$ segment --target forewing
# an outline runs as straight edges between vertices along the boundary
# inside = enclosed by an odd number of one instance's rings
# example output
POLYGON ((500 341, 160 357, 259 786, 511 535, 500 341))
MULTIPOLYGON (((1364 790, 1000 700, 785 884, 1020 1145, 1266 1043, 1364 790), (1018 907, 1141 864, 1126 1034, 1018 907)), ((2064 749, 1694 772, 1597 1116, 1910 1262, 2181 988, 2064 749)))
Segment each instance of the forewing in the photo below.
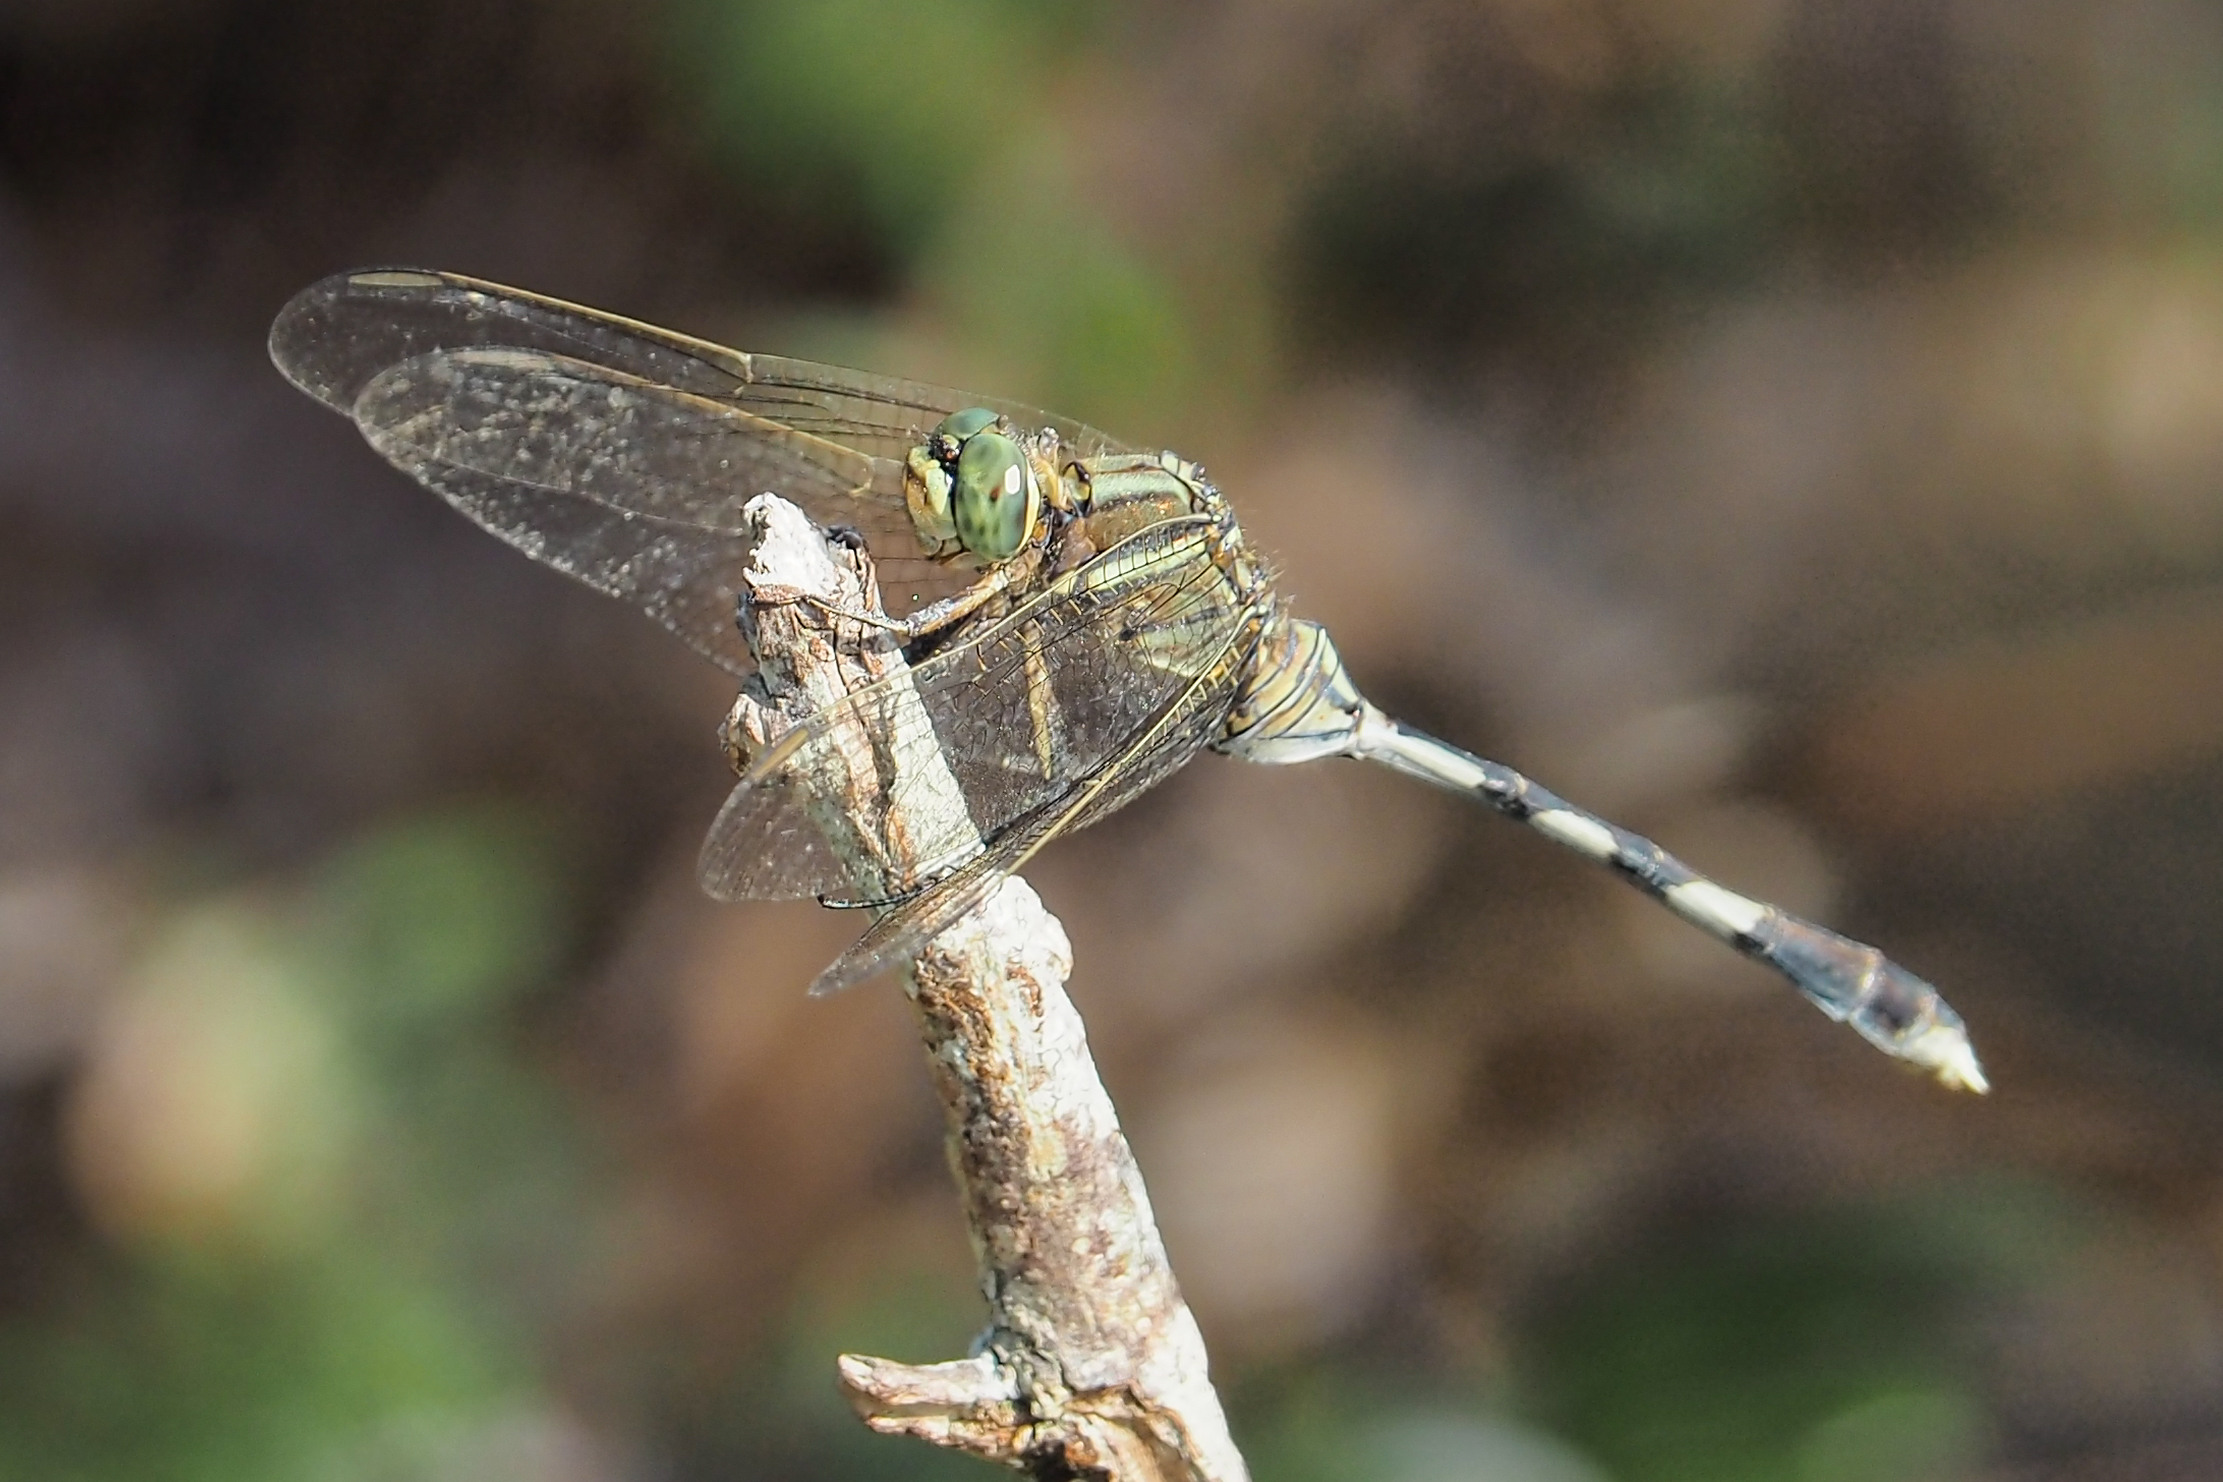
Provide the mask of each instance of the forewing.
MULTIPOLYGON (((518 496, 495 503, 506 519, 539 514, 557 501, 584 501, 619 513, 619 521, 591 511, 554 510, 548 528, 489 526, 536 558, 655 612, 717 600, 732 627, 731 570, 722 571, 715 591, 694 596, 669 590, 673 561, 636 562, 631 535, 604 531, 638 516, 657 522, 660 541, 684 543, 688 526, 705 532, 701 544, 724 554, 744 528, 742 506, 767 489, 793 500, 821 524, 855 527, 879 558, 891 609, 901 612, 960 587, 967 573, 922 558, 903 498, 901 466, 808 435, 721 402, 599 365, 531 349, 479 347, 428 352, 384 370, 360 391, 351 412, 371 445, 397 466, 443 493, 460 481, 484 491, 502 483, 520 487, 518 496), (585 546, 566 543, 572 532, 588 532, 585 546)), ((489 502, 455 501, 476 519, 489 502)), ((738 646, 720 634, 720 662, 738 646)), ((679 629, 700 649, 697 630, 679 629)))
POLYGON ((950 871, 1133 746, 1197 680, 1221 661, 1246 613, 1210 556, 1208 518, 1172 520, 1138 533, 931 658, 808 716, 758 756, 711 831, 702 855, 701 882, 711 895, 732 900, 827 892, 822 884, 801 892, 782 841, 806 826, 813 795, 793 779, 842 774, 860 754, 871 756, 887 809, 933 812, 940 803, 916 790, 939 785, 931 754, 938 753, 970 816, 970 836, 913 855, 882 884, 891 896, 913 890, 950 871))
POLYGON ((993 844, 910 900, 878 917, 862 936, 811 984, 810 994, 821 997, 854 986, 917 956, 932 940, 986 900, 1006 877, 1024 867, 1033 855, 1053 839, 1097 821, 1163 780, 1211 742, 1233 698, 1240 667, 1235 661, 1237 634, 1229 633, 1219 658, 1163 705, 1158 716, 1092 774, 1075 781, 997 837, 993 844))
POLYGON ((695 395, 711 397, 869 456, 899 460, 946 414, 969 407, 987 407, 1025 428, 1050 427, 1077 457, 1133 451, 1092 428, 1015 403, 923 383, 782 357, 749 354, 604 312, 459 275, 408 268, 341 273, 311 286, 284 306, 268 339, 273 360, 296 385, 343 413, 351 411, 363 388, 388 368, 429 352, 484 346, 534 349, 582 360, 695 395))

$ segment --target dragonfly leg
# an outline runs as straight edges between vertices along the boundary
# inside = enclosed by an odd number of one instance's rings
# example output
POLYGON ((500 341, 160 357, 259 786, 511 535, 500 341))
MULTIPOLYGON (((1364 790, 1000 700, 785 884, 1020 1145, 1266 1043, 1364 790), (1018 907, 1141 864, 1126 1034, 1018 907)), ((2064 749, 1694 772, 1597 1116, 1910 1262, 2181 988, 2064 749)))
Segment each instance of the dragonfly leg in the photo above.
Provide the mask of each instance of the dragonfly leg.
POLYGON ((806 591, 757 589, 751 598, 760 605, 768 601, 809 603, 829 616, 897 635, 906 643, 934 634, 972 615, 1010 590, 1013 580, 1009 563, 995 568, 963 590, 901 618, 844 606, 823 596, 806 591))

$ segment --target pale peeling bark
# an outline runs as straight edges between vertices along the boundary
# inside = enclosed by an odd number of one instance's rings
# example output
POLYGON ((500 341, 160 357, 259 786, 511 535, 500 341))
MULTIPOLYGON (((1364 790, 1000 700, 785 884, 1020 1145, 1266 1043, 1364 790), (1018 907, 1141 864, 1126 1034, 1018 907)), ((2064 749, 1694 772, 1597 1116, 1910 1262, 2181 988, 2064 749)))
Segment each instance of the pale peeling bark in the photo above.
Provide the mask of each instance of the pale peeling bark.
MULTIPOLYGON (((937 939, 905 979, 948 1121, 950 1163, 960 1182, 991 1320, 971 1357, 922 1366, 851 1354, 839 1358, 840 1380, 868 1426, 972 1452, 1044 1478, 1244 1480, 1247 1474, 1209 1380, 1202 1337, 1178 1290, 1135 1162, 1088 1051, 1084 1026, 1062 987, 1072 961, 1065 933, 1024 881, 1012 878, 982 908, 937 939)), ((738 754, 751 751, 807 711, 904 667, 900 652, 797 596, 807 593, 849 610, 879 611, 869 557, 827 537, 792 505, 766 494, 747 506, 758 551, 747 577, 749 636, 762 664, 729 717, 727 739, 738 754)), ((813 782, 825 791, 827 836, 867 894, 918 840, 949 838, 954 783, 944 776, 912 780, 902 809, 890 808, 868 754, 813 782)))

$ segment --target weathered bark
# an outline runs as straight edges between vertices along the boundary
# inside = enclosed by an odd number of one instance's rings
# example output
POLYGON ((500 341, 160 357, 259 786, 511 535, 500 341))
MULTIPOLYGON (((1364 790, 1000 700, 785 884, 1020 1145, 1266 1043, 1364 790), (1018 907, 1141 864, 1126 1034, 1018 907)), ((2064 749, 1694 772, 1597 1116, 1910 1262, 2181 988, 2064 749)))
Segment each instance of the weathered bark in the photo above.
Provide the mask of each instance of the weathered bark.
MULTIPOLYGON (((1071 964, 1066 934, 1025 883, 1013 877, 980 909, 936 940, 905 979, 948 1121, 950 1164, 961 1185, 990 1321, 972 1356, 922 1367, 851 1354, 839 1358, 840 1380, 868 1426, 974 1452, 1038 1476, 1239 1482, 1247 1476, 1208 1378, 1202 1337, 1176 1286, 1139 1172, 1090 1057, 1083 1024, 1062 986, 1071 964)), ((878 611, 878 596, 867 554, 826 536, 793 506, 766 494, 747 507, 760 543, 747 579, 749 633, 762 667, 728 718, 728 744, 747 754, 806 712, 905 667, 900 652, 854 623, 832 618, 805 594, 850 611, 878 611)), ((908 779, 899 804, 865 756, 816 778, 831 843, 867 893, 923 839, 947 839, 955 788, 947 776, 908 779)))

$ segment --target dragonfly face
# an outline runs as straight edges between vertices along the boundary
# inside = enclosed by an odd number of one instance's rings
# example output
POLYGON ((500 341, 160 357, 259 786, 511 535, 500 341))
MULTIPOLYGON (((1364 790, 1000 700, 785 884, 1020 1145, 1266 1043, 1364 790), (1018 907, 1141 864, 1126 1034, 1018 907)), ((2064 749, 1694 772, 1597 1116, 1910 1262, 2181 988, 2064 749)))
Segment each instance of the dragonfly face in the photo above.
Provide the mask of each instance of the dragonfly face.
POLYGON ((1276 764, 1339 754, 1372 760, 1474 798, 1614 871, 1698 927, 1780 971, 1813 1002, 1890 1052, 1976 1090, 1985 1084, 1959 1019, 1930 986, 1872 949, 1703 879, 1653 843, 1586 813, 1520 775, 1394 722, 1360 696, 1323 630, 1285 614, 1220 495, 1195 466, 1028 407, 835 366, 743 353, 598 311, 451 274, 403 269, 341 274, 297 294, 272 325, 271 356, 294 384, 352 419, 377 451, 496 536, 555 569, 638 606, 737 677, 755 668, 736 621, 741 578, 756 544, 743 505, 773 490, 824 526, 856 530, 872 552, 893 617, 851 613, 905 640, 935 635, 904 670, 812 713, 750 758, 702 850, 703 887, 720 899, 854 896, 853 865, 836 859, 819 824, 817 779, 871 756, 883 790, 930 769, 954 783, 946 843, 877 871, 884 912, 813 988, 826 992, 902 964, 1057 837, 1108 815, 1209 747, 1276 764), (969 581, 950 572, 961 557, 986 571, 969 581))
POLYGON ((922 546, 930 557, 969 554, 986 567, 1014 557, 1035 534, 1043 509, 1042 485, 1031 460, 1013 439, 998 429, 995 412, 972 407, 946 417, 905 460, 905 497, 922 546))

